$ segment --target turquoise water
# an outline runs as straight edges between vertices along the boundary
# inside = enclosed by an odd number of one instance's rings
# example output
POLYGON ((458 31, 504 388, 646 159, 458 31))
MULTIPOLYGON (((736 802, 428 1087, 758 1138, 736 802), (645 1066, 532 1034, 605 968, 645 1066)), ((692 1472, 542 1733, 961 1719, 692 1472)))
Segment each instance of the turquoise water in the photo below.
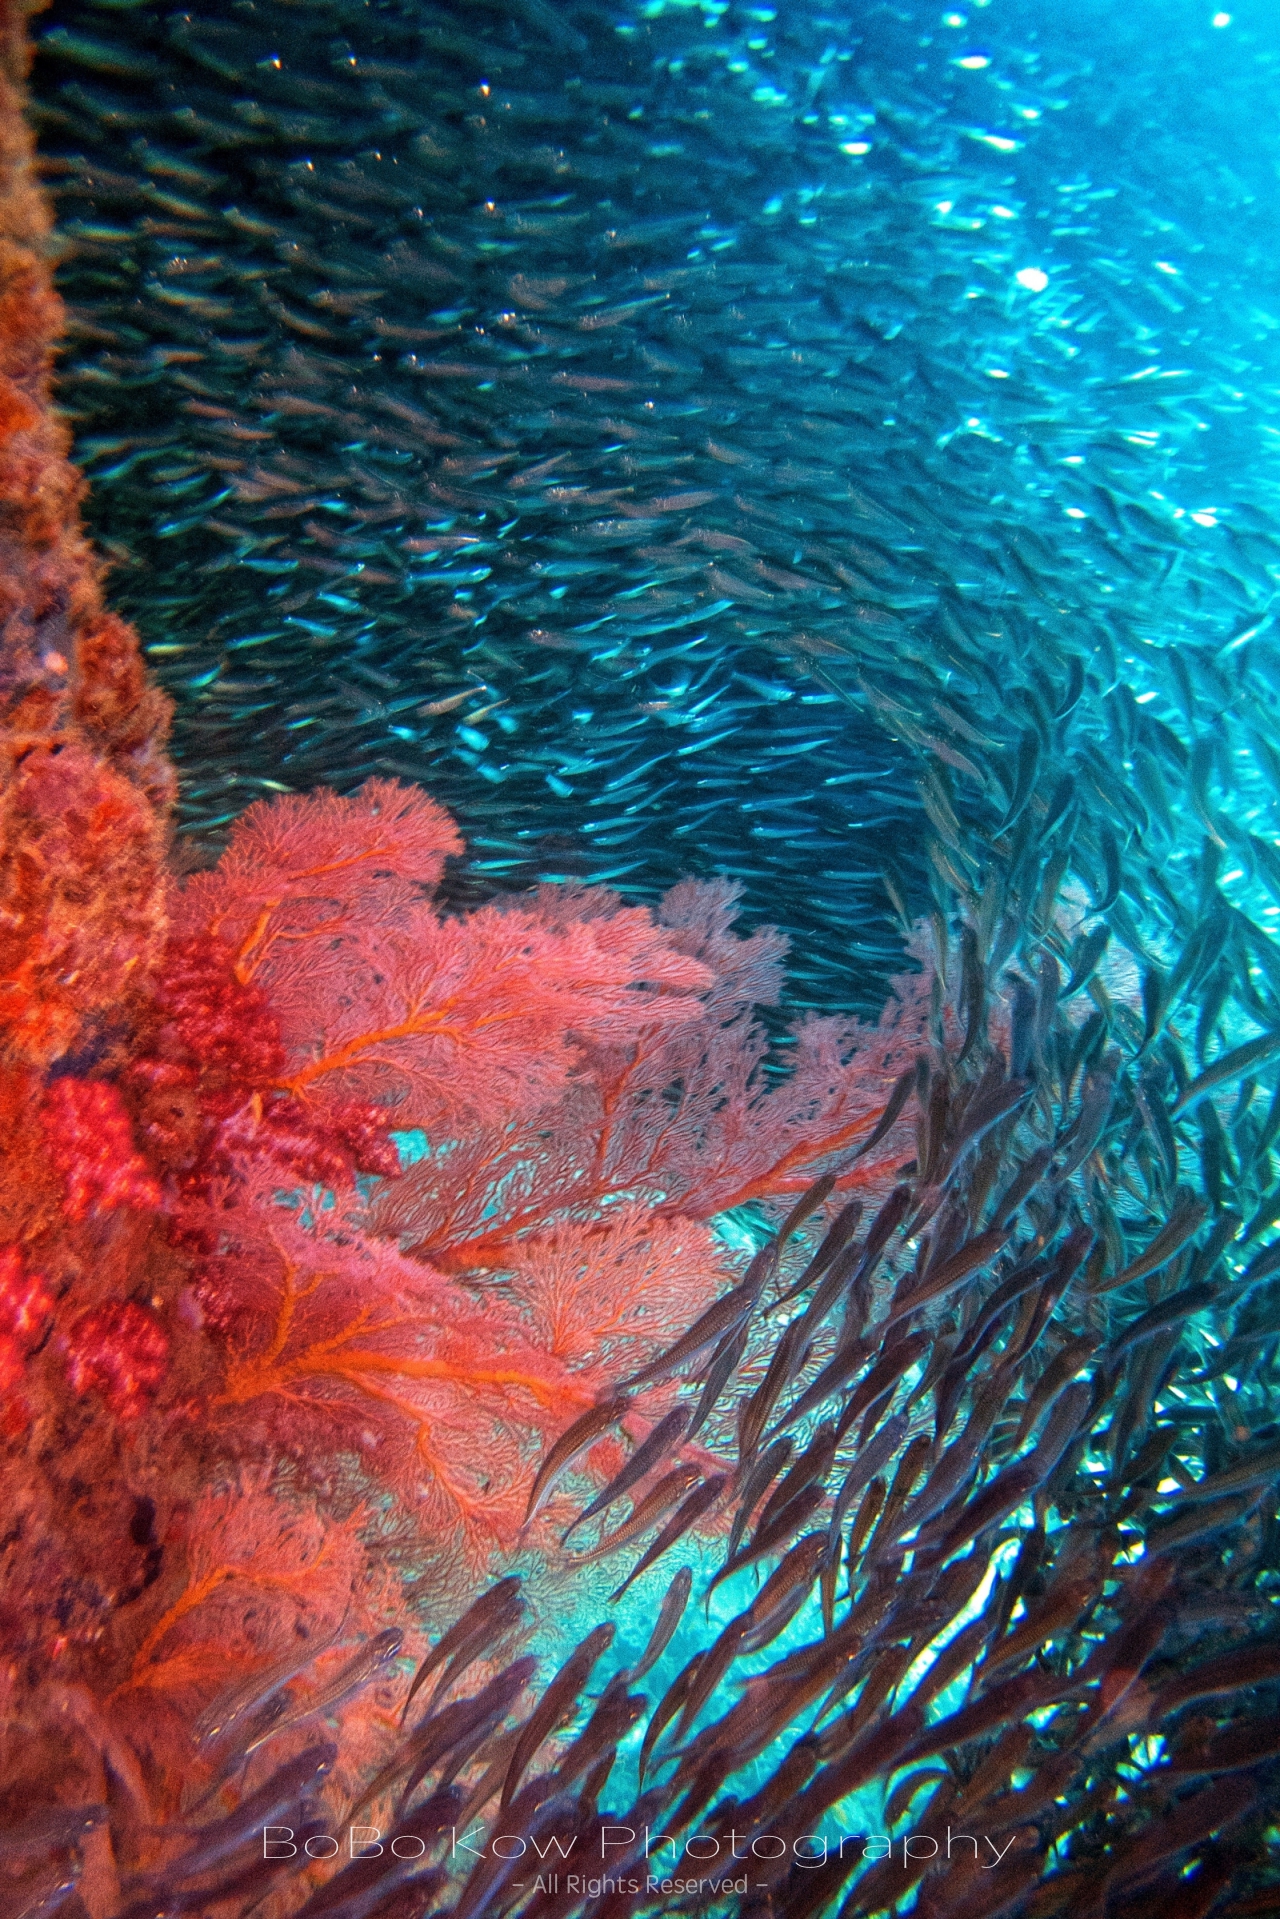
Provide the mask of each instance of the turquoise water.
MULTIPOLYGON (((1053 1160, 1031 1207, 1037 1246, 1082 1217, 1114 1282, 1173 1219, 1194 1222, 1167 1260, 1062 1312, 1044 1337, 1106 1339, 1089 1437, 1046 1525, 1049 1556, 1096 1517, 1089 1482, 1120 1527, 1162 1432, 1173 1465, 1150 1499, 1269 1454, 1277 1439, 1276 1282, 1280 867, 1280 485, 1280 18, 1266 5, 740 7, 729 5, 238 5, 169 17, 104 3, 54 5, 41 24, 37 120, 67 247, 60 278, 76 322, 60 375, 114 592, 177 703, 184 831, 204 849, 251 798, 390 772, 422 781, 458 816, 471 851, 451 884, 460 902, 547 876, 604 882, 649 900, 684 872, 739 878, 750 923, 772 919, 793 939, 792 1005, 876 1011, 903 959, 904 926, 929 918, 962 1030, 971 949, 1007 1009, 1059 962, 1063 1010, 1037 1016, 1053 1160), (1142 1319, 1186 1295, 1170 1347, 1126 1343, 1142 1319)), ((1280 1545, 1273 1497, 1248 1510, 1224 1548, 1188 1547, 1168 1672, 1230 1644, 1236 1614, 1273 1634, 1280 1545)), ((1043 1834, 1045 1869, 1093 1871, 1116 1829, 1081 1823, 1043 1834)), ((1241 1845, 1239 1900, 1274 1884, 1275 1834, 1262 1812, 1241 1845)), ((1104 1912, 1214 1865, 1176 1851, 1166 1881, 1086 1881, 1104 1912)), ((1114 1775, 1145 1817, 1158 1748, 1139 1731, 1114 1775)), ((640 1584, 619 1650, 638 1653, 668 1572, 640 1584)), ((991 1552, 1005 1572, 1043 1513, 1028 1494, 991 1552)), ((662 1687, 710 1632, 695 1607, 652 1683, 662 1687)), ((739 1799, 763 1784, 796 1728, 734 1779, 739 1799)), ((829 1817, 878 1820, 890 1774, 829 1817)), ((565 1652, 604 1595, 592 1586, 561 1620, 565 1652)), ((816 1635, 813 1599, 759 1667, 816 1635)), ((713 1601, 718 1630, 755 1590, 747 1574, 713 1601)), ((1274 1770, 1240 1785, 1274 1807, 1274 1770)), ((1274 1713, 1275 1690, 1249 1693, 1240 1712, 1274 1713)), ((625 1803, 637 1733, 612 1788, 625 1803)), ((1083 1626, 1081 1658, 1111 1630, 1083 1626)))

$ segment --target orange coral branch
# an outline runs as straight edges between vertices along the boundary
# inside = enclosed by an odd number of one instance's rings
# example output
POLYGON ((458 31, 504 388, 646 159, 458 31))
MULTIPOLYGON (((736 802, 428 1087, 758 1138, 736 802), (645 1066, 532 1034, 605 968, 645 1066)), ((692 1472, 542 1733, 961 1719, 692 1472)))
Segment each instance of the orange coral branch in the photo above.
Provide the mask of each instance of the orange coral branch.
MULTIPOLYGON (((422 1315, 407 1314, 374 1321, 372 1307, 364 1307, 336 1333, 313 1341, 292 1358, 281 1359, 291 1334, 297 1306, 333 1274, 317 1272, 306 1286, 297 1286, 297 1269, 281 1250, 285 1276, 281 1302, 269 1344, 262 1354, 231 1363, 217 1404, 242 1404, 270 1393, 287 1393, 288 1386, 301 1379, 327 1376, 343 1380, 372 1398, 387 1399, 370 1381, 379 1373, 409 1380, 440 1380, 462 1385, 525 1389, 542 1407, 564 1403, 587 1405, 594 1395, 567 1383, 552 1385, 546 1377, 520 1367, 462 1366, 441 1358, 425 1358, 351 1347, 355 1340, 430 1324, 422 1315)), ((421 1408, 402 1405, 421 1424, 421 1408)))
MULTIPOLYGON (((307 1063, 281 1085, 283 1090, 297 1097, 318 1078, 357 1064, 376 1064, 377 1047, 449 1031, 456 1044, 465 1044, 474 1034, 527 1019, 528 1008, 516 1002, 488 1014, 462 1008, 467 1017, 459 1018, 460 997, 453 994, 428 1007, 425 1000, 414 1002, 408 1015, 398 1023, 355 1036, 338 1048, 307 1063)), ((515 960, 490 968, 488 984, 514 969, 515 960)))
MULTIPOLYGON (((871 1133, 883 1112, 881 1108, 861 1115, 855 1121, 819 1142, 807 1140, 784 1154, 762 1173, 754 1176, 729 1196, 717 1196, 716 1211, 726 1211, 750 1201, 806 1191, 816 1176, 810 1169, 833 1154, 843 1151, 871 1133)), ((844 1176, 844 1184, 857 1184, 862 1176, 869 1184, 874 1177, 883 1177, 883 1167, 878 1163, 861 1174, 849 1173, 844 1176)))
POLYGON ((344 1351, 352 1340, 367 1333, 377 1334, 420 1323, 412 1318, 389 1320, 370 1325, 364 1313, 337 1335, 314 1342, 293 1359, 274 1365, 265 1358, 231 1366, 225 1388, 214 1404, 242 1404, 254 1398, 283 1390, 292 1382, 301 1378, 327 1376, 342 1379, 375 1397, 379 1396, 367 1384, 366 1375, 389 1374, 407 1379, 444 1380, 463 1385, 521 1387, 547 1408, 566 1398, 582 1405, 591 1403, 593 1394, 568 1387, 550 1387, 544 1377, 515 1368, 462 1367, 443 1360, 414 1358, 366 1350, 344 1351))
POLYGON ((135 1657, 130 1684, 147 1683, 138 1674, 148 1654, 183 1616, 202 1603, 220 1585, 230 1578, 239 1577, 263 1586, 285 1590, 294 1590, 309 1583, 315 1569, 314 1565, 303 1573, 288 1575, 273 1574, 256 1570, 252 1567, 229 1563, 220 1565, 187 1586, 180 1598, 171 1606, 146 1636, 135 1657))

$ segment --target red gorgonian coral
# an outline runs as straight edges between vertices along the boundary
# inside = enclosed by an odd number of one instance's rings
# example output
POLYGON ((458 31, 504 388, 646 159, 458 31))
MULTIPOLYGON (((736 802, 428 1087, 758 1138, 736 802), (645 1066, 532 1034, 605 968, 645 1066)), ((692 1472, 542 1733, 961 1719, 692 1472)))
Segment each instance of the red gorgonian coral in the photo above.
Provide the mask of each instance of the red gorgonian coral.
MULTIPOLYGON (((675 1334, 733 1278, 727 1246, 704 1222, 745 1200, 784 1200, 827 1170, 875 1189, 903 1155, 894 1133, 856 1166, 848 1162, 879 1119, 887 1086, 915 1055, 923 1009, 908 996, 878 1028, 811 1019, 797 1028, 791 1073, 771 1080, 754 1005, 778 998, 784 943, 768 929, 743 939, 732 929, 735 889, 722 883, 681 885, 653 912, 601 891, 551 887, 450 918, 429 899, 456 838, 450 821, 416 790, 377 780, 349 800, 325 795, 251 807, 217 869, 192 879, 174 900, 176 986, 162 979, 153 1049, 128 1071, 146 1134, 161 1126, 157 1102, 184 1087, 193 1100, 184 1172, 173 1184, 174 1229, 197 1255, 199 1308, 228 1353, 218 1418, 293 1448, 339 1430, 363 1448, 367 1469, 426 1499, 436 1533, 459 1527, 477 1555, 515 1536, 537 1443, 675 1334), (377 1162, 349 1142, 352 1112, 369 1131, 393 1127, 417 1162, 357 1201, 349 1168, 377 1162), (344 1142, 344 1178, 330 1177, 311 1141, 344 1142)), ((173 1104, 172 1165, 180 1165, 181 1108, 173 1104)))

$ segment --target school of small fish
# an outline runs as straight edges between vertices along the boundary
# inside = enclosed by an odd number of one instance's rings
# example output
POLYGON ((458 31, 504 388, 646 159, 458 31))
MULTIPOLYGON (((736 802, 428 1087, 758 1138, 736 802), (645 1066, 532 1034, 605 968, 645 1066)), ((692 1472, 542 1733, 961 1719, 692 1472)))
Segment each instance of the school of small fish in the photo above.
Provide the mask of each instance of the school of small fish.
MULTIPOLYGON (((564 1919, 692 1910, 861 1919, 909 1908, 922 1919, 1245 1919, 1280 1902, 1280 752, 1273 206, 1280 42, 1247 8, 1155 29, 1149 8, 798 9, 487 0, 465 7, 249 4, 174 16, 80 0, 46 15, 36 87, 77 329, 62 372, 118 597, 178 700, 187 825, 199 839, 261 792, 390 770, 424 780, 471 828, 466 888, 563 872, 647 895, 683 871, 728 870, 796 940, 796 1003, 874 1002, 907 934, 935 983, 932 1046, 896 1086, 885 1121, 914 1115, 917 1154, 871 1214, 826 1186, 757 1238, 740 1280, 644 1377, 683 1377, 682 1396, 567 1533, 563 1557, 647 1608, 647 1645, 597 1620, 550 1674, 525 1648, 527 1605, 508 1571, 405 1677, 402 1746, 356 1804, 332 1805, 334 1751, 309 1722, 396 1659, 385 1634, 299 1700, 297 1659, 209 1720, 246 1782, 239 1807, 178 1831, 122 1913, 249 1912, 290 1870, 237 1846, 267 1822, 318 1834, 352 1822, 420 1838, 422 1854, 349 1859, 296 1910, 327 1919, 564 1919), (660 1891, 642 1834, 667 1835, 660 1891), (281 1764, 272 1739, 311 1740, 281 1764)), ((0 1855, 54 1857, 47 1910, 73 1911, 76 1849, 105 1811, 81 1807, 55 1831, 0 1833, 0 1855)), ((534 1484, 531 1510, 622 1420, 634 1379, 560 1436, 534 1484)))
MULTIPOLYGON (((60 277, 74 323, 60 378, 117 604, 142 627, 152 666, 178 701, 185 830, 204 840, 260 794, 394 773, 422 780, 467 826, 470 891, 561 873, 651 898, 684 874, 728 870, 746 884, 748 914, 782 923, 795 941, 794 1002, 872 1009, 898 961, 897 898, 919 913, 927 828, 945 850, 1047 777, 1023 739, 1045 737, 1043 675, 1074 661, 1091 700, 1118 680, 1177 705, 1166 652, 1202 650, 1230 674, 1254 636, 1274 638, 1276 398, 1266 359, 1275 284, 1267 148, 1242 130, 1274 123, 1280 75, 1273 43, 1199 25, 1155 48, 1137 18, 1095 5, 1058 23, 1030 0, 946 15, 920 4, 820 11, 732 5, 295 5, 257 0, 169 15, 95 0, 57 0, 38 30, 36 121, 65 250, 60 277), (1207 120, 1212 76, 1234 101, 1230 132, 1207 120), (966 661, 980 660, 976 719, 964 709, 966 661)), ((1143 738, 1128 803, 1165 826, 1165 753, 1143 738)))

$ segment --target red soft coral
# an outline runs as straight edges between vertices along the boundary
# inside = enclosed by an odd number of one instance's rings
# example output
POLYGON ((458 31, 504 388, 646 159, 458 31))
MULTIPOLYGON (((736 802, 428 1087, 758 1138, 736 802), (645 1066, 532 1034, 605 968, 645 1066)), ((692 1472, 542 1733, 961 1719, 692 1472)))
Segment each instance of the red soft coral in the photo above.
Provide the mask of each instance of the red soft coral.
POLYGON ((27 1355, 44 1337, 55 1310, 43 1276, 27 1268, 20 1249, 14 1245, 0 1248, 0 1434, 12 1438, 26 1429, 30 1416, 28 1401, 19 1389, 25 1380, 27 1355))
POLYGON ((114 1301, 90 1310, 74 1321, 64 1340, 69 1385, 78 1398, 96 1390, 103 1394, 112 1413, 122 1421, 134 1420, 143 1412, 165 1375, 169 1351, 169 1340, 155 1317, 131 1301, 114 1301))
POLYGON ((19 1350, 25 1351, 39 1342, 47 1329, 54 1310, 54 1303, 48 1292, 43 1276, 26 1268, 20 1248, 12 1246, 0 1247, 0 1334, 13 1341, 19 1350))
POLYGON ((79 525, 83 481, 68 459, 69 433, 51 406, 53 347, 63 316, 52 285, 48 214, 31 177, 31 142, 17 96, 18 66, 5 65, 0 75, 0 712, 0 1057, 41 1067, 80 1044, 142 985, 163 939, 165 816, 174 780, 159 748, 168 724, 169 702, 146 682, 135 634, 102 608, 98 566, 79 525))
POLYGON ((218 938, 207 932, 169 941, 151 1004, 148 1041, 124 1073, 124 1084, 145 1142, 163 1165, 180 1175, 183 1190, 196 1190, 212 1176, 229 1173, 237 1156, 276 1159, 289 1175, 307 1182, 348 1183, 354 1172, 394 1174, 399 1161, 386 1136, 386 1115, 365 1102, 341 1101, 306 1105, 279 1089, 286 1070, 286 1054, 275 1009, 260 986, 237 978, 232 951, 218 938))
MULTIPOLYGON (((24 1352, 18 1341, 7 1335, 0 1335, 0 1399, 4 1399, 21 1383, 24 1373, 24 1352)), ((25 1416, 19 1423, 18 1430, 25 1424, 25 1416)))
POLYGON ((160 1208, 161 1191, 147 1164, 135 1149, 129 1119, 117 1087, 111 1082, 64 1078, 54 1081, 45 1095, 41 1115, 49 1157, 65 1182, 66 1216, 75 1223, 94 1213, 107 1213, 125 1205, 148 1212, 160 1208))

